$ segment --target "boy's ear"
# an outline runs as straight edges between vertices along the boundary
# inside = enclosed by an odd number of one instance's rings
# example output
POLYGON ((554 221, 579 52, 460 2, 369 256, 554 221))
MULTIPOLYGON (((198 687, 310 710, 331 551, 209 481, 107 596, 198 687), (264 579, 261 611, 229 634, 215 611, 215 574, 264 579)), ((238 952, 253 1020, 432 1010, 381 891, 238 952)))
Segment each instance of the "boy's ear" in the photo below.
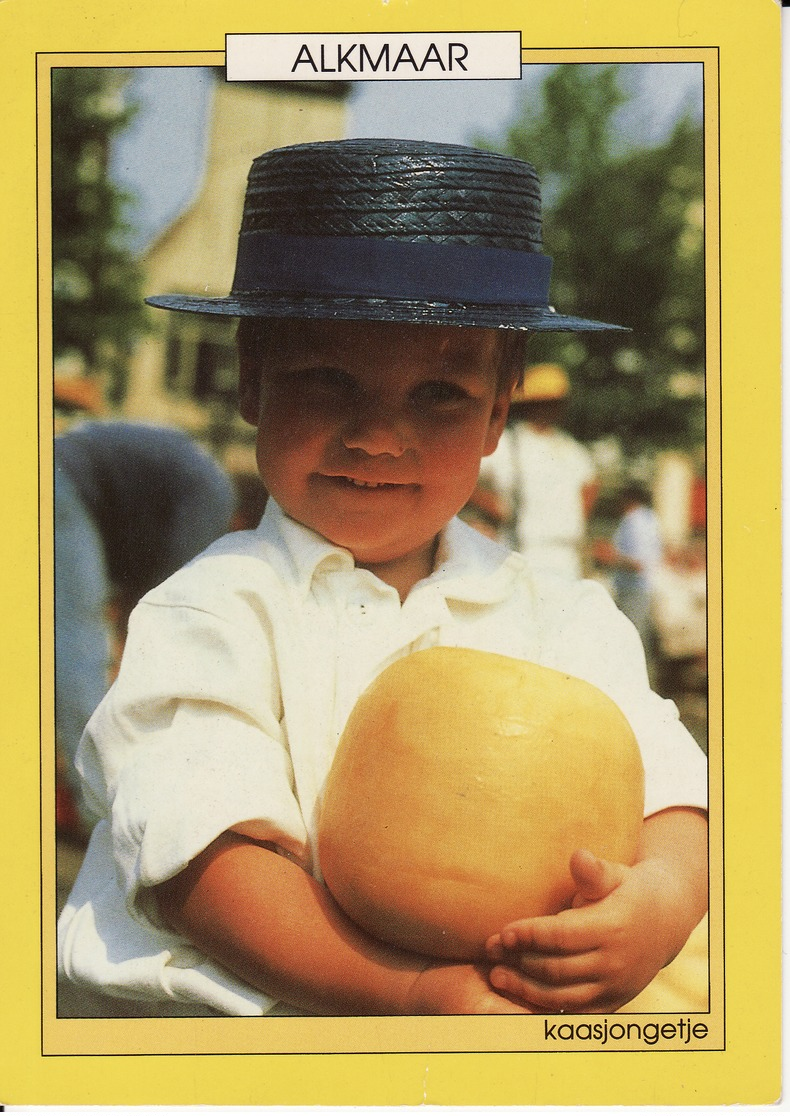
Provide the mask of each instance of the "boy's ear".
POLYGON ((515 388, 515 383, 506 388, 502 388, 496 395, 493 406, 483 450, 482 456, 487 456, 493 453, 497 446, 507 420, 512 395, 515 388))
POLYGON ((254 367, 251 361, 240 354, 239 363, 239 411, 242 418, 251 425, 257 426, 259 418, 260 388, 260 370, 254 367))

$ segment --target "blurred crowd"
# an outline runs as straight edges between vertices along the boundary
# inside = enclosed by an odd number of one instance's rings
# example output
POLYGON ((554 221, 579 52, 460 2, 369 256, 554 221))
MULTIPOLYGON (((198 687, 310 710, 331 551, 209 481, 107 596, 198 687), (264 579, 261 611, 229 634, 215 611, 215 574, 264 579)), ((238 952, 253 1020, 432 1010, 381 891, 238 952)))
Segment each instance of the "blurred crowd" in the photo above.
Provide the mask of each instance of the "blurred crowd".
POLYGON ((704 693, 707 683, 707 584, 704 505, 695 509, 689 538, 681 544, 667 545, 648 482, 624 469, 616 481, 603 485, 591 453, 562 427, 572 387, 565 370, 554 363, 528 367, 512 403, 505 432, 495 453, 484 461, 478 486, 461 516, 478 529, 528 556, 532 566, 562 578, 591 577, 603 583, 641 635, 653 688, 674 698, 682 692, 704 693))

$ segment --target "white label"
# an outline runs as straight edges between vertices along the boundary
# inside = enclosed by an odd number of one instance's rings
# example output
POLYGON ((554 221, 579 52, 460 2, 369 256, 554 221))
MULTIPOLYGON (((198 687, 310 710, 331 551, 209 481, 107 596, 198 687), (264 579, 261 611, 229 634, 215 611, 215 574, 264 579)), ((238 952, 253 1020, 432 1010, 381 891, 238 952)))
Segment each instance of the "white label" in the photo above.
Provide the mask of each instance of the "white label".
POLYGON ((521 32, 479 32, 391 34, 226 34, 226 69, 228 81, 361 80, 422 80, 521 79, 521 32))

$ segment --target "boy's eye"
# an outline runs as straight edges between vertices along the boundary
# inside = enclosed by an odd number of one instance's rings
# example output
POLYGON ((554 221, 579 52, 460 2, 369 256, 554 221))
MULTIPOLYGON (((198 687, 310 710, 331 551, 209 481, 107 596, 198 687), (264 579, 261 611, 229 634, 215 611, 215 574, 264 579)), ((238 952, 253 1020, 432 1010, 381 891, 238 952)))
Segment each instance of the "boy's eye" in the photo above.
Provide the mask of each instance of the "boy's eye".
POLYGON ((468 397, 468 393, 458 384, 452 381, 438 380, 423 383, 416 389, 415 396, 416 402, 423 406, 438 408, 449 408, 464 402, 468 397))

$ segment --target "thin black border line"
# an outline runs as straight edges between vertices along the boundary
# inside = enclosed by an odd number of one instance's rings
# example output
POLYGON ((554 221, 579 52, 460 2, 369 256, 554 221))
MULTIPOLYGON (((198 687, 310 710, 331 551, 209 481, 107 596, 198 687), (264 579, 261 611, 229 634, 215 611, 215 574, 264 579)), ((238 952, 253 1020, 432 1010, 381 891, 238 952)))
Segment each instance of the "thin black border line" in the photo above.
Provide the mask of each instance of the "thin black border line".
MULTIPOLYGON (((716 47, 717 160, 717 206, 718 319, 719 435, 719 521, 720 601, 719 606, 720 636, 721 738, 718 742, 720 769, 721 881, 722 1005, 722 1030, 724 1046, 726 1050, 727 1022, 727 951, 726 947, 727 927, 726 911, 727 893, 726 883, 725 766, 725 630, 724 525, 724 440, 723 402, 724 390, 723 302, 722 295, 723 280, 722 223, 722 186, 721 163, 722 146, 721 127, 721 63, 720 48, 716 47)), ((710 791, 710 768, 708 764, 708 782, 710 791)), ((706 580, 709 575, 709 568, 706 563, 706 580)), ((708 702, 710 697, 710 688, 708 683, 708 702)), ((708 738, 708 754, 711 749, 708 738)), ((709 848, 709 873, 710 869, 710 852, 709 848)))
MULTIPOLYGON (((584 53, 597 54, 612 52, 622 54, 651 51, 702 53, 714 52, 716 61, 717 182, 718 198, 718 291, 719 313, 719 459, 721 482, 719 493, 720 515, 719 550, 721 562, 721 676, 722 680, 721 713, 722 734, 721 747, 721 781, 722 787, 721 812, 722 838, 721 842, 722 886, 721 910, 722 914, 722 1021, 723 1046, 718 1047, 705 1047, 657 1048, 648 1045, 635 1049, 624 1050, 591 1048, 587 1050, 565 1050, 550 1048, 531 1048, 527 1050, 495 1050, 475 1051, 467 1049, 398 1051, 367 1050, 335 1051, 276 1051, 236 1052, 222 1051, 196 1052, 182 1051, 170 1052, 156 1051, 141 1053, 97 1052, 78 1052, 60 1053, 45 1050, 44 990, 45 980, 43 948, 40 952, 40 1005, 41 1009, 40 1030, 41 1058, 81 1057, 189 1057, 193 1056, 208 1057, 232 1057, 271 1056, 278 1057, 319 1056, 345 1057, 359 1055, 366 1056, 393 1055, 410 1056, 417 1054, 428 1056, 435 1054, 458 1054, 462 1055, 477 1054, 513 1054, 517 1055, 553 1053, 571 1054, 576 1053, 618 1053, 623 1055, 631 1053, 696 1053, 721 1052, 726 1050, 726 950, 725 946, 726 932, 725 913, 726 891, 724 884, 725 831, 724 820, 724 623, 723 594, 724 590, 723 503, 723 416, 722 381, 723 377, 722 342, 722 281, 721 276, 722 252, 721 211, 721 82, 720 49, 719 45, 685 47, 625 46, 564 47, 556 48, 543 46, 524 47, 522 33, 521 66, 535 64, 524 60, 524 52, 554 53, 559 54, 564 52, 576 54, 584 53)), ((37 352, 38 360, 37 397, 38 406, 37 423, 39 464, 42 437, 41 420, 41 264, 40 244, 41 216, 39 200, 39 172, 42 155, 39 140, 39 126, 36 122, 36 203, 35 207, 36 221, 36 270, 37 284, 36 299, 37 321, 37 352)), ((43 785, 43 712, 42 671, 43 663, 42 640, 43 632, 41 603, 43 595, 42 562, 40 529, 42 506, 40 463, 37 482, 39 525, 39 724, 39 825, 40 839, 43 833, 44 806, 43 785)), ((41 80, 39 70, 39 60, 52 57, 89 56, 111 57, 116 54, 125 57, 164 55, 171 57, 180 55, 223 54, 219 49, 176 51, 46 51, 34 52, 35 76, 34 85, 36 106, 41 95, 41 80)), ((647 1015, 653 1017, 693 1015, 697 1019, 712 1015, 711 1004, 710 956, 708 962, 708 1012, 644 1012, 625 1013, 621 1018, 627 1019, 647 1015)), ((40 876, 39 892, 40 900, 40 946, 43 942, 45 900, 43 880, 43 840, 40 840, 39 860, 40 876)), ((706 58, 699 58, 692 60, 702 65, 703 85, 703 137, 706 133, 707 123, 707 92, 706 87, 707 71, 706 58)), ((123 1017, 112 1017, 118 1022, 139 1020, 145 1025, 150 1018, 133 1016, 123 1017)), ((50 63, 48 71, 50 75, 50 133, 52 124, 51 101, 51 76, 55 66, 50 63)), ((707 179, 705 158, 706 146, 703 146, 703 178, 707 179)), ((708 285, 705 281, 703 295, 704 305, 707 305, 708 285)), ((96 68, 123 68, 119 62, 96 68)), ((93 1017, 82 1017, 71 1020, 77 1024, 93 1017)), ((179 1017, 149 1017, 156 1022, 163 1018, 175 1020, 179 1017)), ((312 32, 309 34, 344 34, 345 32, 312 32)), ((650 64, 673 64, 669 61, 653 60, 650 64)), ((140 68, 169 68, 164 61, 161 65, 140 68)), ((708 854, 708 881, 710 884, 710 848, 708 854)), ((328 1016, 327 1020, 348 1018, 343 1016, 328 1016)), ((710 771, 708 766, 708 791, 710 796, 710 771)), ((706 430, 705 446, 707 461, 708 443, 706 430)), ((707 225, 705 231, 706 259, 707 255, 707 225)), ((708 927, 708 944, 710 948, 711 931, 708 927)), ((709 712, 710 691, 708 686, 707 699, 709 712)), ((707 197, 707 188, 703 186, 703 198, 707 197)), ((61 1018, 56 1015, 54 1020, 56 1027, 61 1018)), ((213 1016, 183 1018, 204 1018, 215 1020, 213 1016)), ((706 580, 710 576, 706 562, 706 580)), ((55 865, 57 865, 57 844, 55 850, 55 865)), ((57 922, 57 904, 53 911, 57 922)), ((550 1016, 537 1016, 544 1019, 554 1018, 550 1016)), ((497 80, 522 80, 513 78, 497 80)), ((49 154, 51 160, 51 136, 49 154)), ((188 63, 184 63, 182 68, 187 68, 188 63)), ((492 79, 472 79, 477 80, 496 80, 492 79)), ((706 317, 706 340, 707 336, 707 321, 706 317)), ((455 34, 451 31, 442 33, 455 34)), ((57 924, 55 937, 57 941, 57 924)))
MULTIPOLYGON (((708 315, 709 301, 708 290, 709 226, 707 201, 708 195, 709 169, 707 156, 708 122, 708 84, 706 68, 703 62, 702 79, 703 105, 702 123, 703 219, 703 317, 705 342, 703 352, 705 375, 705 400, 704 455, 706 474, 706 509, 707 504, 709 448, 708 398, 708 361, 710 348, 708 332, 708 315)), ((706 649, 710 646, 709 602, 710 570, 709 553, 710 545, 707 510, 706 513, 705 558, 706 611, 705 615, 706 649)), ((711 793, 710 766, 709 759, 711 743, 710 738, 710 687, 709 662, 705 696, 707 745, 706 754, 706 775, 709 809, 711 793)), ((708 959, 708 1008, 711 1012, 711 928, 709 919, 707 933, 708 959)), ((708 828, 707 868, 708 896, 710 896, 711 876, 710 838, 708 828)), ((717 145, 717 172, 720 167, 720 140, 717 145)), ((719 266, 717 278, 720 294, 721 284, 721 271, 719 266)), ((720 103, 717 95, 717 121, 720 117, 720 103)), ((719 400, 721 397, 721 378, 719 374, 719 400)), ((718 550, 721 555, 722 547, 720 540, 718 550)), ((717 50, 717 73, 719 59, 717 50)), ((716 225, 720 228, 720 218, 716 225)), ((721 420, 718 427, 721 433, 721 420)), ((720 172, 717 177, 720 184, 720 172)), ((726 1036, 723 1041, 726 1048, 726 1036)))
MULTIPOLYGON (((421 1057, 450 1056, 495 1057, 500 1058, 504 1056, 527 1057, 550 1055, 560 1055, 567 1058, 574 1055, 591 1056, 618 1055, 622 1057, 635 1054, 643 1056, 678 1055, 698 1055, 727 1052, 725 1046, 694 1047, 690 1045, 679 1047, 663 1047, 647 1044, 639 1048, 618 1049, 594 1045, 591 1040, 590 1049, 533 1048, 517 1050, 485 1050, 481 1051, 449 1049, 383 1051, 379 1050, 319 1051, 271 1051, 267 1050, 243 1051, 152 1051, 120 1053, 115 1051, 101 1052, 94 1051, 44 1054, 42 1058, 179 1058, 188 1057, 211 1058, 278 1058, 319 1057, 323 1058, 380 1057, 421 1057)), ((619 1107, 618 1101, 600 1107, 619 1107)), ((294 1101, 284 1103, 297 1105, 304 1102, 294 1101)), ((601 1016, 585 1016, 591 1019, 599 1019, 601 1016)), ((198 1017, 183 1017, 187 1021, 198 1017)), ((577 1103, 566 1106, 576 1108, 577 1103)), ((585 1102, 578 1102, 579 1108, 585 1102)), ((670 1102, 679 1105, 683 1102, 670 1102)))
MULTIPOLYGON (((44 1057, 45 1025, 44 989, 45 985, 44 952, 43 948, 45 899, 44 892, 44 797, 43 714, 43 585, 41 528, 42 518, 41 463, 41 446, 42 442, 41 417, 42 410, 41 389, 42 356, 41 347, 41 239, 39 122, 38 118, 39 86, 38 55, 34 60, 34 83, 36 114, 35 207, 36 251, 36 351, 37 358, 36 393, 37 412, 36 419, 38 469, 36 479, 37 502, 38 576, 38 713, 39 735, 39 923, 41 964, 39 974, 40 1031, 42 1057, 44 1057)), ((56 808, 54 788, 50 788, 52 813, 56 808)), ((57 842, 54 851, 57 862, 57 842)), ((55 901, 55 916, 57 916, 57 901, 55 901)), ((55 876, 55 887, 57 876, 57 866, 55 876)), ((54 977, 57 983, 57 970, 54 977)))

